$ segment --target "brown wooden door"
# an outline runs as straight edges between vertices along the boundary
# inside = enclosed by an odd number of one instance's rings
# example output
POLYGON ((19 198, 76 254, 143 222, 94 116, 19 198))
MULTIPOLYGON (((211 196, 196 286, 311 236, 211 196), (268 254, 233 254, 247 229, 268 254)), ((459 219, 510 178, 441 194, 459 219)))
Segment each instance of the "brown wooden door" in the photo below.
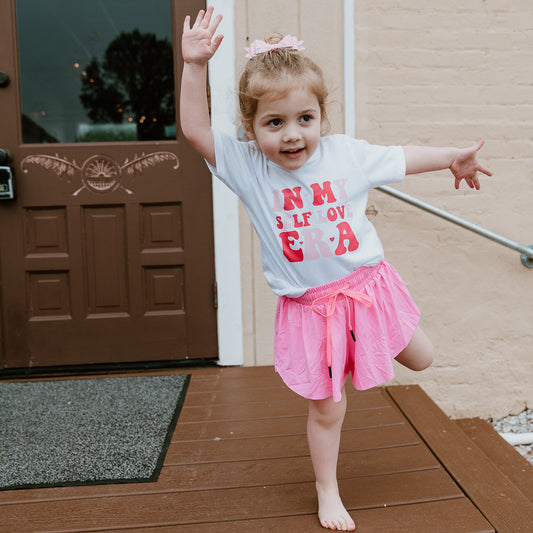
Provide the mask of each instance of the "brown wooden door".
POLYGON ((9 150, 17 187, 16 201, 0 201, 0 368, 15 368, 102 363, 152 361, 217 357, 214 281, 211 181, 204 164, 176 130, 177 88, 181 69, 180 30, 185 14, 196 12, 204 4, 197 0, 143 0, 91 2, 84 0, 48 0, 44 2, 5 0, 0 5, 0 70, 8 75, 11 83, 0 89, 0 148, 9 150))

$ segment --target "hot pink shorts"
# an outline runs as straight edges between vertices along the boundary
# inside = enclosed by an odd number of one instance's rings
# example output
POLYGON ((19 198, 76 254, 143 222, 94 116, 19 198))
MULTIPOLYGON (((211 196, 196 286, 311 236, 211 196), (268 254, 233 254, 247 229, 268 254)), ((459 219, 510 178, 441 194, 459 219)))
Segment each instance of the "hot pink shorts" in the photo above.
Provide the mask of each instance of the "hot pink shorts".
POLYGON ((356 389, 365 390, 394 378, 392 361, 408 344, 416 328, 420 314, 400 276, 389 263, 383 261, 377 266, 360 268, 342 279, 308 290, 299 298, 279 297, 275 322, 275 368, 289 388, 307 399, 323 399, 333 396, 334 401, 340 401, 342 389, 349 373, 356 389))

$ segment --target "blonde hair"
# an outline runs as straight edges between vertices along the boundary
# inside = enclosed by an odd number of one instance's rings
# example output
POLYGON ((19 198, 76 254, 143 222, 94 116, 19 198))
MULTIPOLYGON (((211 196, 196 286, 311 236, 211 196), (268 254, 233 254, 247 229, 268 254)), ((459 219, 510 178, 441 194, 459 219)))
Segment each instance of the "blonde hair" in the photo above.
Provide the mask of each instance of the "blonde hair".
MULTIPOLYGON (((307 90, 317 98, 321 114, 322 131, 325 132, 329 126, 326 109, 328 93, 321 68, 301 52, 287 48, 280 48, 261 53, 248 60, 239 82, 239 103, 242 123, 248 129, 252 129, 252 124, 256 113, 259 100, 266 95, 270 98, 282 98, 291 90, 296 88, 307 90)), ((283 36, 279 34, 275 34, 265 41, 270 44, 278 43, 283 36)))

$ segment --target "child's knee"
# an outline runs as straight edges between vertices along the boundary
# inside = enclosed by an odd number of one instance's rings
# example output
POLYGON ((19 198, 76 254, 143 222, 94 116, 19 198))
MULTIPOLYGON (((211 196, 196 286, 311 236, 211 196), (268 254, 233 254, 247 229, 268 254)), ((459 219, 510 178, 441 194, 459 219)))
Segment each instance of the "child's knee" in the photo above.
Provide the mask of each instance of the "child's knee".
POLYGON ((399 363, 414 371, 421 371, 431 366, 434 360, 434 348, 431 342, 421 329, 417 327, 409 345, 395 358, 399 363))
POLYGON ((433 345, 424 352, 418 355, 418 357, 414 360, 413 364, 414 368, 411 370, 421 371, 426 369, 431 366, 434 360, 434 354, 433 345))
POLYGON ((427 353, 423 354, 419 353, 414 356, 411 355, 406 357, 406 354, 400 354, 396 359, 400 364, 413 371, 422 371, 428 368, 432 364, 434 359, 432 354, 427 353))
POLYGON ((416 363, 417 368, 414 369, 420 371, 425 369, 432 365, 435 357, 435 353, 433 345, 429 339, 426 336, 425 338, 417 358, 416 363))
POLYGON ((310 421, 317 423, 323 426, 333 426, 343 421, 346 410, 346 399, 343 393, 343 399, 339 402, 334 402, 332 398, 330 398, 323 400, 309 400, 309 417, 310 421))

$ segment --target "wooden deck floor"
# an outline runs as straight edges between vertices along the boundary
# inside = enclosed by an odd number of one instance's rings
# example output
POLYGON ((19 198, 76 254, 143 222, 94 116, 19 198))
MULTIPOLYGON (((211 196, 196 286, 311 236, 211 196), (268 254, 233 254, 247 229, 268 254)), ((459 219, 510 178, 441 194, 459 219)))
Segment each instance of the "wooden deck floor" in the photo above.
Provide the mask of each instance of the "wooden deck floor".
MULTIPOLYGON (((115 532, 138 533, 268 531, 314 532, 324 531, 318 523, 312 470, 305 437, 307 403, 286 389, 271 367, 252 368, 215 368, 178 371, 192 374, 189 390, 158 482, 150 483, 7 491, 0 492, 0 531, 8 533, 43 532, 115 532)), ((379 388, 364 392, 350 391, 339 462, 340 487, 344 501, 358 524, 357 532, 407 532, 412 533, 533 531, 533 468, 481 421, 452 422, 418 386, 379 388)))

